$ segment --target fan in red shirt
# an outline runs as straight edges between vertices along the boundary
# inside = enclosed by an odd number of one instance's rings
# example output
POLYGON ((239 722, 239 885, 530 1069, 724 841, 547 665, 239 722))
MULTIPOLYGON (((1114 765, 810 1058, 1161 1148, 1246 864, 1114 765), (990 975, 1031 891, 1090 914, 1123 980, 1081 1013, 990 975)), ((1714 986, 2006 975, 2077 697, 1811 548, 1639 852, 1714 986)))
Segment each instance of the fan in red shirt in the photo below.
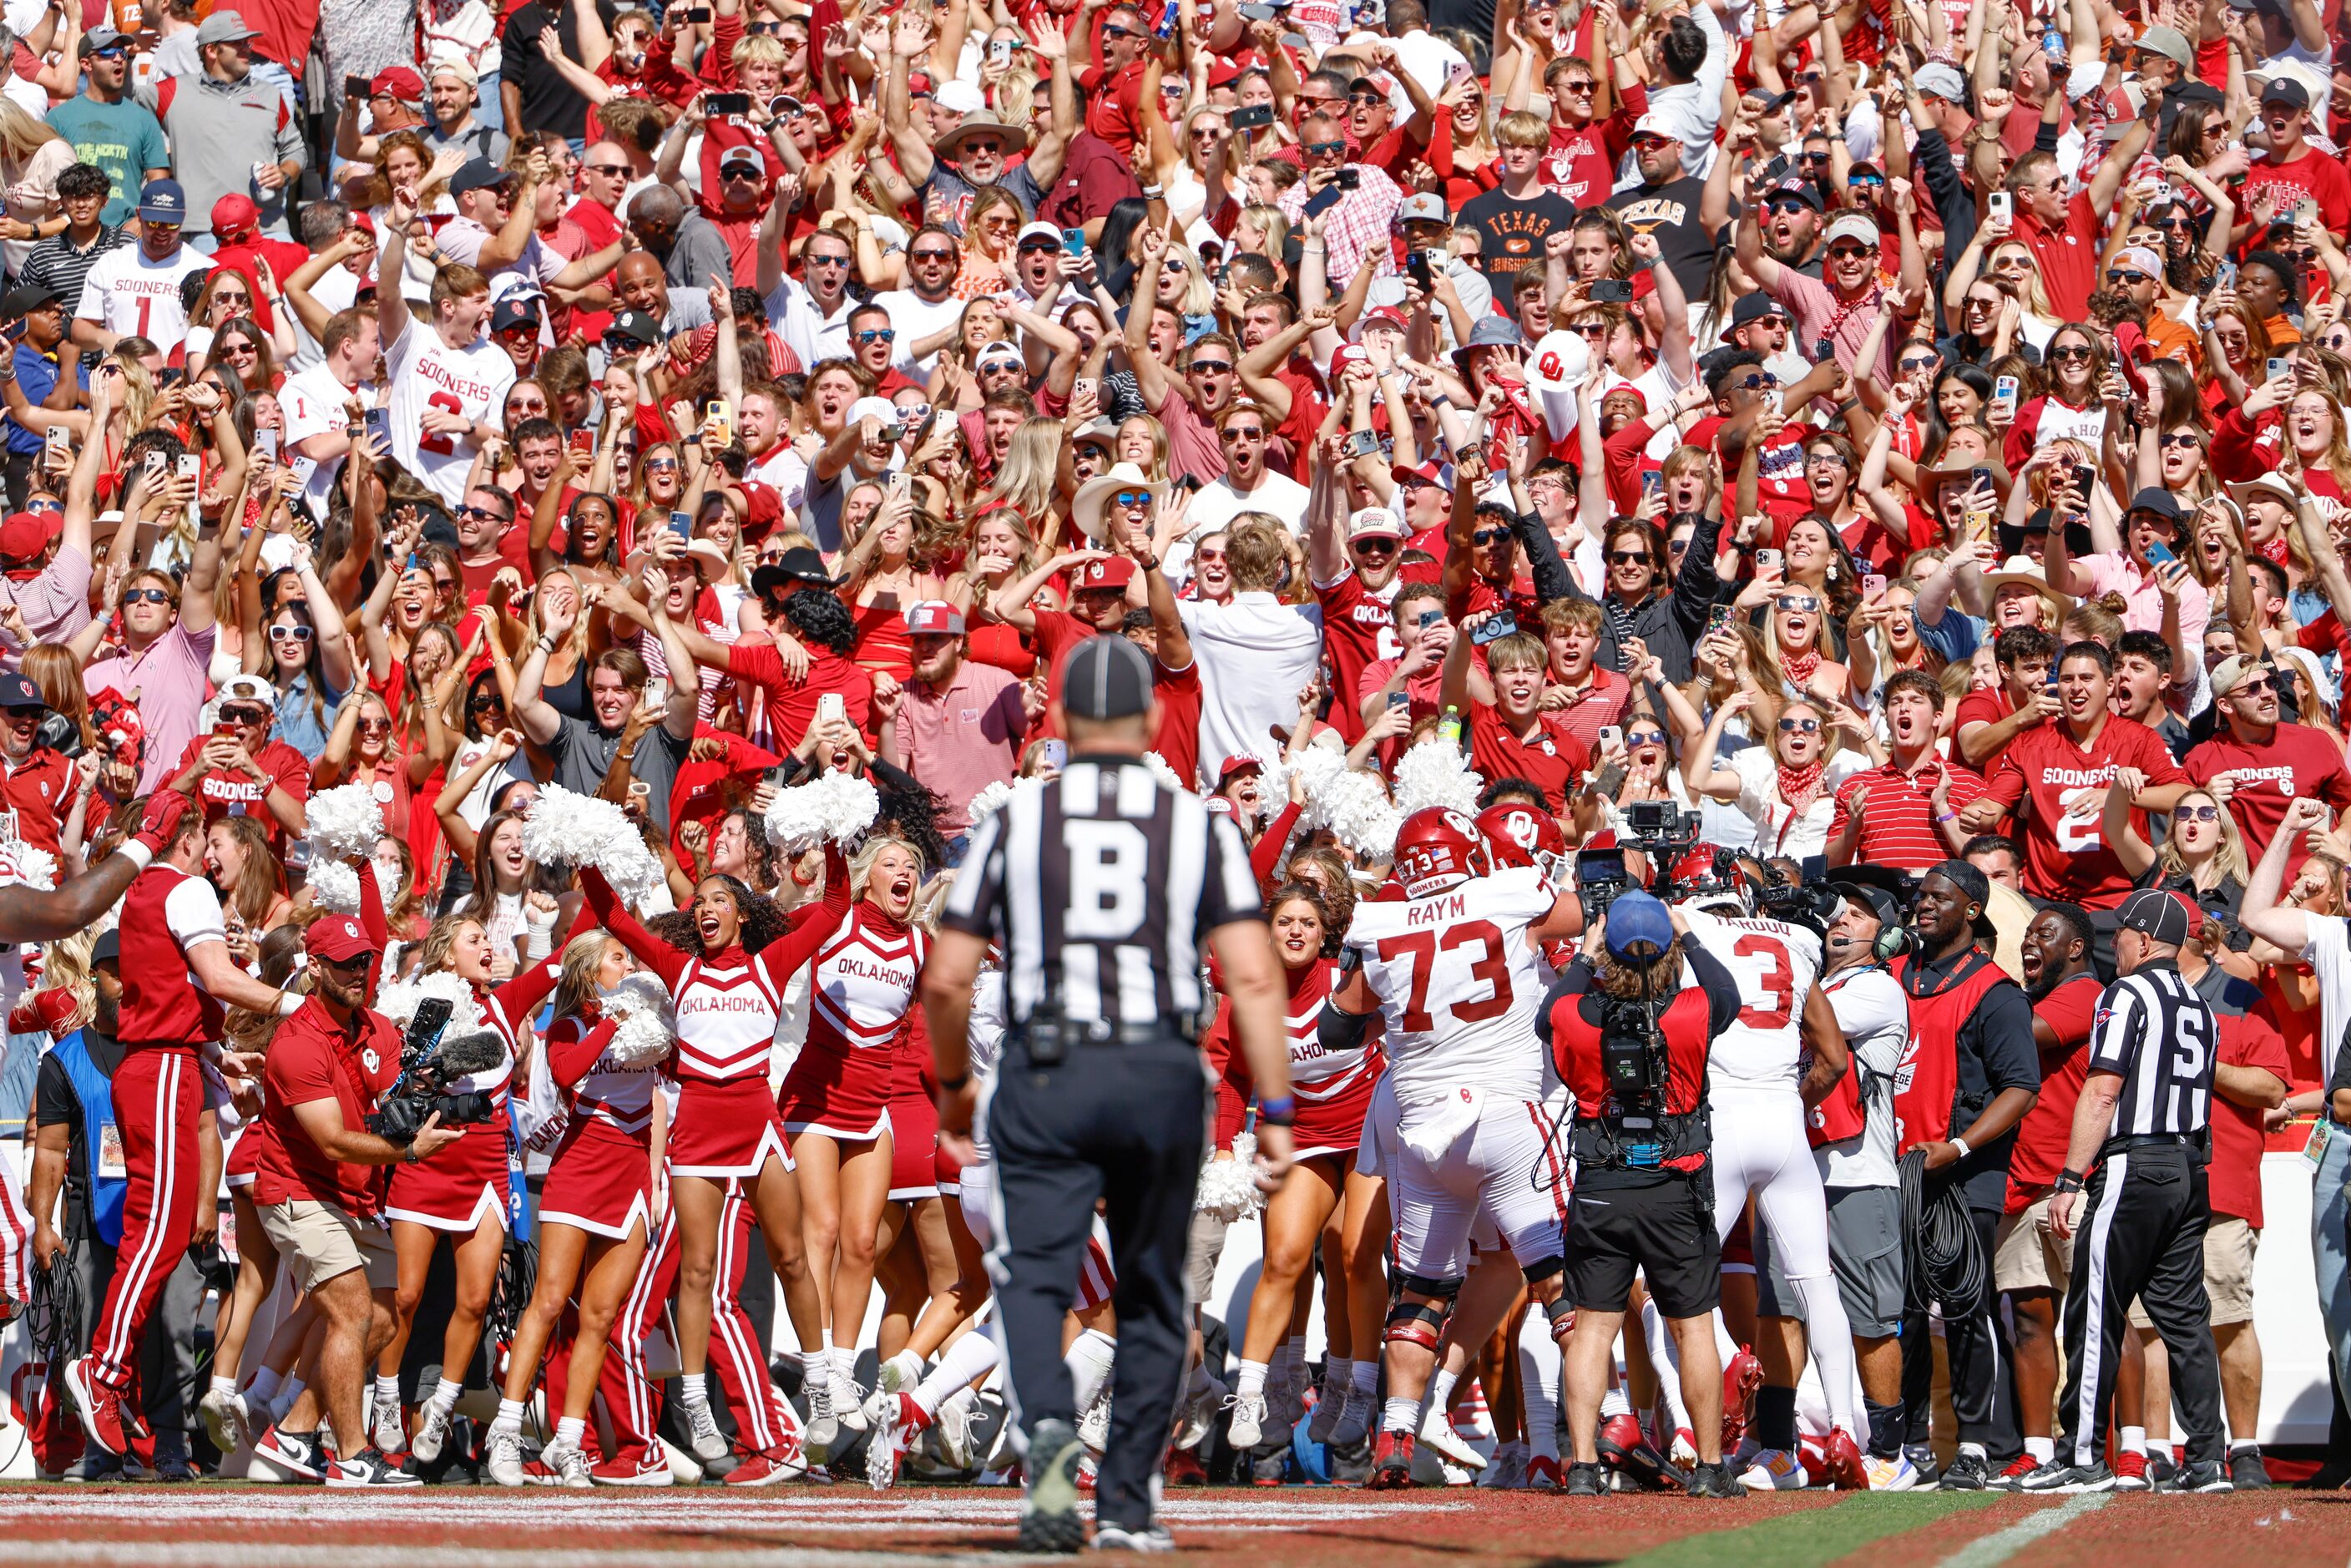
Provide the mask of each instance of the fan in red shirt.
POLYGON ((54 748, 36 744, 47 706, 38 688, 22 674, 0 674, 0 807, 13 817, 13 837, 55 855, 62 855, 58 827, 69 810, 75 786, 75 764, 54 748))
POLYGON ((1838 789, 1827 839, 1826 857, 1831 866, 1858 862, 1922 872, 1964 850, 1967 837, 1959 829, 1957 813, 1982 792, 1983 781, 1976 773, 1939 757, 1936 725, 1944 698, 1938 683, 1922 671, 1902 671, 1887 680, 1880 701, 1891 742, 1889 760, 1882 766, 1851 776, 1838 789))
MULTIPOLYGON (((2035 151, 2016 160, 2006 183, 2015 206, 2011 235, 2034 252, 2050 309, 2059 320, 2081 321, 2088 318, 2088 299, 2096 286, 2104 214, 2111 208, 2123 180, 2147 146, 2163 99, 2150 93, 2141 115, 2115 143, 2082 189, 2067 200, 2068 181, 2053 152, 2035 151)), ((1988 243, 2001 239, 1996 221, 1988 230, 1988 243)))
POLYGON ((1343 546, 1330 508, 1316 508, 1309 558, 1314 587, 1323 615, 1326 659, 1332 673, 1332 687, 1339 696, 1331 710, 1331 720, 1350 746, 1363 735, 1364 720, 1356 704, 1364 671, 1376 661, 1400 657, 1404 649, 1393 624, 1393 604, 1401 583, 1402 530, 1390 508, 1366 506, 1347 517, 1343 546))
MULTIPOLYGON (((2321 800, 2342 812, 2351 808, 2351 770, 2346 770, 2342 746, 2317 729, 2281 721, 2278 668, 2265 659, 2239 656, 2225 660, 2210 675, 2213 699, 2226 727, 2189 752, 2183 761, 2188 777, 2199 784, 2227 784, 2226 807, 2241 831, 2248 861, 2257 862, 2278 830, 2289 804, 2296 796, 2321 800)), ((2308 852, 2298 843, 2290 848, 2284 873, 2290 878, 2308 852)))
POLYGON ((2021 1121, 2010 1161, 2006 1198, 1995 1245, 1994 1286, 2009 1297, 2014 1326, 2020 1424, 2026 1437, 2049 1438, 2060 1370, 2057 1304, 2068 1282, 2070 1249, 2048 1231, 2048 1204, 2056 1176, 2065 1166, 2075 1107, 2088 1071, 2088 1044, 2104 987, 2090 966, 2095 931, 2079 905, 2055 904, 2040 912, 2025 929, 2020 950, 2026 991, 2033 1005, 2033 1033, 2040 1058, 2041 1083, 2037 1102, 2021 1121))
POLYGON ((292 746, 268 738, 275 717, 276 695, 269 683, 253 674, 234 675, 219 688, 214 725, 210 732, 193 738, 167 788, 193 796, 207 823, 230 814, 256 817, 274 851, 282 848, 287 836, 302 834, 312 767, 292 746))
POLYGON ((1542 789, 1548 808, 1555 816, 1566 811, 1591 761, 1584 742, 1546 722, 1541 705, 1547 656, 1542 643, 1532 635, 1512 631, 1485 646, 1486 673, 1481 676, 1471 665, 1479 628, 1489 623, 1499 612, 1482 612, 1468 616, 1447 653, 1444 668, 1443 705, 1467 715, 1473 768, 1489 779, 1513 778, 1527 780, 1542 789))
POLYGON ((2145 726, 2111 715, 2112 659, 2102 644, 2079 641, 2067 646, 2059 662, 2060 719, 2024 733, 2008 747, 1983 795, 1959 814, 1962 826, 1970 833, 1988 831, 2022 803, 2025 890, 2040 898, 2077 903, 2093 909, 2116 907, 2131 889, 2132 878, 2102 831, 2105 799, 2119 770, 2133 769, 2145 782, 2133 795, 2139 831, 2147 832, 2146 811, 2168 811, 2189 784, 2158 736, 2145 726))
POLYGON ((754 684, 765 695, 768 727, 778 753, 791 752, 805 737, 825 696, 839 695, 845 715, 872 746, 875 738, 871 719, 872 675, 853 662, 858 633, 850 611, 834 593, 834 580, 824 570, 821 555, 810 547, 796 546, 754 573, 754 588, 776 640, 772 644, 718 643, 697 627, 678 627, 679 635, 695 662, 754 684))
POLYGON ((1989 776, 2011 740, 2056 716, 2058 704, 2049 690, 2049 674, 2057 651, 2053 637, 2038 627, 2019 625, 1999 630, 1994 638, 1994 654, 2001 683, 1994 686, 1968 693, 1956 707, 1952 728, 1955 756, 1989 776))

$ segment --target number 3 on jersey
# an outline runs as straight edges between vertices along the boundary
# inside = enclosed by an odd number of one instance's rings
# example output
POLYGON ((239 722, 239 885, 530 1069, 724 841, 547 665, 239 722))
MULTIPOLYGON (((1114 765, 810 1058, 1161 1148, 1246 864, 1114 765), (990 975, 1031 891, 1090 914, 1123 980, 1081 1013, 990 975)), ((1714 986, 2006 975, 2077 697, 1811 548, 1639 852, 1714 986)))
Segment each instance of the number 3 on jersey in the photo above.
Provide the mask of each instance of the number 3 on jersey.
POLYGON ((1478 943, 1481 954, 1468 964, 1468 977, 1487 989, 1486 996, 1463 999, 1439 999, 1438 1008, 1456 1021, 1476 1023, 1507 1013, 1514 999, 1508 955, 1500 930, 1490 921, 1478 920, 1449 925, 1442 931, 1416 930, 1381 939, 1377 949, 1384 963, 1409 960, 1411 977, 1401 1026, 1408 1032, 1425 1033, 1436 1027, 1427 995, 1437 955, 1478 943))
POLYGON ((1733 966, 1743 1004, 1737 1021, 1749 1027, 1765 1030, 1784 1028, 1790 1021, 1794 997, 1795 969, 1784 943, 1773 936, 1751 934, 1740 936, 1729 949, 1736 957, 1747 961, 1733 966))

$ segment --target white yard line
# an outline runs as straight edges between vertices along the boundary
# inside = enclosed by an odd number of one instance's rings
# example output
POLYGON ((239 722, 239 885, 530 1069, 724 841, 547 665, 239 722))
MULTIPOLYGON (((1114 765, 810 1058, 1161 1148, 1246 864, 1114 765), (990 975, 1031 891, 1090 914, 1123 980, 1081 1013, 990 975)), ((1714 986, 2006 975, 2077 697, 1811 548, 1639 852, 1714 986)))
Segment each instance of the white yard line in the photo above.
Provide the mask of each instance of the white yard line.
POLYGON ((2102 1508, 2114 1500, 2110 1491, 2077 1494, 2058 1506, 2038 1511, 2009 1527, 1980 1539, 1941 1560, 1937 1568, 1997 1568, 2032 1543, 2067 1528, 2076 1521, 2102 1508))

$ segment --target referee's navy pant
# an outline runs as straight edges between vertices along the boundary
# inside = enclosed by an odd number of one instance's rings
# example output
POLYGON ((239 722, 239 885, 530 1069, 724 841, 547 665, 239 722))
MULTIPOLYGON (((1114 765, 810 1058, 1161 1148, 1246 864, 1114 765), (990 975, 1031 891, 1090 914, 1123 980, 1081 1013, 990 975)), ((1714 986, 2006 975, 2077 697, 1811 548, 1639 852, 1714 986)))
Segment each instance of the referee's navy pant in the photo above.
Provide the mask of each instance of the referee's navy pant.
POLYGON ((2179 1143, 2146 1143, 2119 1147, 2106 1156, 2086 1183, 2077 1222, 2078 1242, 2064 1304, 2063 1328, 2067 1376, 2059 1409, 2058 1456, 2085 1467, 2102 1459, 2127 1308, 2139 1300, 2169 1351, 2172 1394, 2186 1430, 2184 1450, 2189 1462, 2219 1461, 2223 1454, 2220 1376, 2203 1277, 2203 1240, 2209 1220, 2207 1174, 2199 1154, 2179 1143))
POLYGON ((1062 1324, 1077 1293, 1081 1260, 1098 1197, 1103 1199, 1116 1278, 1117 1344, 1110 1434, 1095 1485, 1098 1521, 1137 1528, 1152 1522, 1151 1480, 1160 1466, 1184 1373, 1189 1326, 1183 1275, 1192 1206, 1206 1141, 1207 1083, 1197 1049, 1172 1035, 1162 1040, 1097 1046, 1072 1040, 1060 1065, 1032 1067, 1019 1039, 1008 1040, 986 1117, 997 1164, 993 1248, 989 1254, 1019 1420, 1027 1433, 1045 1420, 1076 1421, 1072 1381, 1062 1357, 1062 1324))
MULTIPOLYGON (((1940 1301, 1950 1375, 1950 1395, 1960 1442, 1980 1445, 1995 1474, 2023 1451, 2014 1408, 2011 1351, 1991 1278, 1998 1211, 1969 1208, 1985 1264, 1981 1289, 1975 1301, 1940 1301)), ((1924 1308, 1905 1311, 1900 1328, 1905 1443, 1922 1444, 1928 1440, 1932 1403, 1933 1355, 1929 1312, 1924 1308)))

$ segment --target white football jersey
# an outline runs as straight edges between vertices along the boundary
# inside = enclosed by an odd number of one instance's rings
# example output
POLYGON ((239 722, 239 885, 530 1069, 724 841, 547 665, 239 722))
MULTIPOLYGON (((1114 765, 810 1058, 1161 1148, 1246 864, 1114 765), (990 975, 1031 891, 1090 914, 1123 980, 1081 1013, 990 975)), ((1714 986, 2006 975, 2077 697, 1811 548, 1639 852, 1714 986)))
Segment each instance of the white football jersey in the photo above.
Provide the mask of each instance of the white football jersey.
POLYGON ((1365 978, 1381 1003, 1385 1026, 1384 1038, 1398 1100, 1406 1108, 1445 1097, 1458 1085, 1475 1085, 1499 1098, 1537 1101, 1543 1095, 1545 1055, 1534 1027, 1550 979, 1547 965, 1527 938, 1528 927, 1549 914, 1559 895, 1552 884, 1535 868, 1508 868, 1422 899, 1358 903, 1346 940, 1360 956, 1365 978))
POLYGON ((1800 1082, 1799 1062, 1802 1049, 1801 1022, 1804 1003, 1822 968, 1820 937, 1802 927, 1765 917, 1731 917, 1685 908, 1691 936, 1733 975, 1743 1006, 1731 1026, 1713 1040, 1708 1069, 1709 1088, 1781 1089, 1794 1092, 1800 1082))
POLYGON ((499 347, 486 340, 450 350, 426 320, 413 315, 402 333, 384 348, 390 391, 389 404, 392 456, 453 507, 459 504, 475 454, 474 446, 451 435, 427 434, 421 426, 425 408, 436 407, 471 420, 502 428, 503 399, 516 378, 513 360, 499 347))

